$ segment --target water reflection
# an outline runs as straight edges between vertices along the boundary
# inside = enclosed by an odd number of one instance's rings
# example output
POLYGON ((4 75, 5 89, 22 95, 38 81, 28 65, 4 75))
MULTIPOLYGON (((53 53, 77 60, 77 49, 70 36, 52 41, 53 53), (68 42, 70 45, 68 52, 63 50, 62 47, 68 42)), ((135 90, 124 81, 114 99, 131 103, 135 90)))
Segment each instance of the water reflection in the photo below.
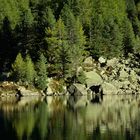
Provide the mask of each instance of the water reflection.
POLYGON ((93 95, 92 100, 91 98, 91 103, 95 104, 96 103, 102 103, 103 99, 103 95, 93 95))
POLYGON ((140 114, 140 97, 138 96, 85 96, 69 97, 65 97, 48 97, 44 99, 35 98, 35 97, 26 98, 22 98, 19 100, 14 99, 10 101, 6 99, 0 101, 0 136, 6 140, 40 140, 102 140, 140 140, 140 120, 139 122, 140 114))

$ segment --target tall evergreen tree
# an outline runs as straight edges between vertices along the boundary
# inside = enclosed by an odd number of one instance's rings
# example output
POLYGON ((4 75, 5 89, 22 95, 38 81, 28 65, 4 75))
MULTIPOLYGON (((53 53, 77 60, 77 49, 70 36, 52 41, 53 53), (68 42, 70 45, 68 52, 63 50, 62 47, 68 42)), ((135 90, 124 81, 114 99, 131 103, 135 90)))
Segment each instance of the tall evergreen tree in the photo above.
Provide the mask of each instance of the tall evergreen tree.
POLYGON ((85 37, 82 25, 80 21, 80 19, 75 17, 72 11, 69 7, 70 6, 66 6, 66 8, 65 6, 62 12, 62 16, 64 21, 66 25, 67 33, 67 37, 68 43, 70 47, 70 55, 71 69, 72 67, 71 72, 71 76, 77 75, 76 74, 77 68, 81 63, 83 59, 83 56, 85 52, 86 37, 85 37))
POLYGON ((22 57, 21 53, 20 52, 17 56, 15 61, 12 66, 13 72, 13 76, 16 81, 23 81, 21 82, 25 81, 25 63, 22 57))
POLYGON ((11 22, 10 22, 8 17, 5 17, 3 21, 3 23, 0 33, 0 44, 1 42, 0 49, 0 70, 6 71, 10 69, 10 64, 14 61, 14 57, 15 58, 17 54, 16 53, 16 48, 13 35, 13 31, 11 27, 11 22))
POLYGON ((124 50, 124 54, 127 55, 129 53, 133 52, 133 48, 135 45, 135 37, 132 25, 129 19, 126 19, 124 23, 124 28, 122 29, 124 29, 123 44, 124 50))
POLYGON ((47 84, 47 78, 46 63, 46 59, 43 54, 41 54, 36 66, 37 76, 36 81, 35 81, 38 88, 44 90, 46 88, 47 84))
POLYGON ((93 57, 97 56, 98 58, 100 54, 101 55, 104 50, 103 49, 103 36, 102 34, 104 26, 104 23, 102 15, 94 15, 96 16, 92 18, 91 22, 90 37, 89 42, 90 40, 89 45, 90 45, 89 48, 90 53, 93 57))
POLYGON ((63 77, 64 78, 67 74, 68 73, 67 70, 69 69, 67 64, 69 63, 68 58, 69 60, 69 46, 67 42, 67 36, 65 26, 61 18, 57 21, 55 28, 51 30, 50 28, 46 30, 47 37, 46 38, 48 45, 47 54, 49 54, 48 57, 49 55, 48 62, 52 65, 50 66, 51 70, 52 71, 58 75, 59 77, 63 77))
POLYGON ((85 38, 83 28, 79 19, 76 19, 73 29, 73 33, 74 37, 73 35, 74 38, 69 38, 69 45, 72 47, 70 48, 71 54, 71 63, 72 71, 73 75, 76 75, 76 73, 78 66, 80 66, 82 62, 84 57, 83 57, 85 54, 85 50, 86 36, 85 38))
POLYGON ((34 83, 35 73, 34 65, 29 55, 27 55, 25 59, 25 63, 26 67, 25 72, 25 79, 27 83, 28 81, 28 84, 33 84, 34 83))
MULTIPOLYGON (((28 53, 34 52, 33 43, 34 45, 35 38, 34 40, 33 25, 33 15, 31 13, 30 9, 24 10, 24 8, 21 15, 21 19, 19 25, 16 26, 15 30, 15 34, 16 44, 18 48, 16 49, 20 50, 25 56, 28 53)), ((22 7, 21 8, 22 10, 22 7)))

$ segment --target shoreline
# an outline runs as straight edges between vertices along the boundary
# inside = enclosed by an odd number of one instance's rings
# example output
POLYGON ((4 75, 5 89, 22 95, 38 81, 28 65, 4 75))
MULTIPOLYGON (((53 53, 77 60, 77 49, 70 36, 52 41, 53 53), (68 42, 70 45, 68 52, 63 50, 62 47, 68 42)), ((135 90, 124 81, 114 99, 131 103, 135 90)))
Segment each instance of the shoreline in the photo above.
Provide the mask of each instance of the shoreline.
POLYGON ((91 95, 97 94, 104 95, 127 95, 125 94, 132 95, 136 95, 140 94, 140 67, 139 56, 138 56, 134 54, 129 54, 129 57, 126 58, 124 57, 117 58, 107 59, 103 57, 99 57, 98 62, 96 59, 96 61, 91 57, 86 58, 80 67, 77 68, 77 72, 76 75, 77 77, 84 76, 84 78, 82 82, 80 80, 75 83, 73 83, 66 87, 66 83, 62 83, 62 82, 52 77, 48 78, 46 90, 40 90, 33 86, 27 85, 16 83, 13 81, 1 81, 0 86, 0 96, 15 96, 19 97, 30 96, 61 96, 66 95, 79 96, 92 94, 91 95))

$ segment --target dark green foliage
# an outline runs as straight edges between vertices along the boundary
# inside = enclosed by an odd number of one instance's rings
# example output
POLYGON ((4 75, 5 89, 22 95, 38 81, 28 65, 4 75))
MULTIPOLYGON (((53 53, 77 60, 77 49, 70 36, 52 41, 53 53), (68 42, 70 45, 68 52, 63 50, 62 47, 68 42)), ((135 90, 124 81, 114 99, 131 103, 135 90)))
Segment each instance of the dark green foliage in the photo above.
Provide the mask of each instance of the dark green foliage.
POLYGON ((133 50, 135 46, 135 37, 132 25, 130 21, 128 20, 130 19, 126 19, 125 21, 124 28, 124 35, 123 39, 124 51, 125 56, 126 55, 131 52, 133 52, 133 50))
POLYGON ((47 78, 46 63, 46 59, 43 54, 41 54, 39 59, 36 65, 36 69, 37 75, 35 82, 36 85, 39 89, 44 90, 46 88, 47 84, 47 78))
POLYGON ((91 32, 90 35, 90 40, 89 45, 90 45, 89 49, 90 47, 90 52, 93 57, 94 55, 98 57, 102 54, 103 44, 103 39, 102 32, 103 34, 104 23, 102 15, 98 15, 98 18, 96 17, 92 19, 91 24, 91 30, 90 28, 91 32))
POLYGON ((121 26, 125 23, 123 23, 124 17, 126 17, 124 1, 121 1, 121 6, 120 4, 117 0, 115 1, 106 0, 105 2, 100 1, 96 1, 97 3, 95 4, 94 2, 93 16, 91 20, 90 30, 89 39, 89 49, 93 57, 98 57, 102 55, 106 57, 113 57, 120 56, 122 53, 123 55, 123 32, 122 30, 123 26, 121 26), (111 10, 108 10, 109 9, 111 10))
POLYGON ((9 17, 5 17, 3 21, 3 23, 0 33, 0 44, 1 42, 0 49, 0 70, 8 71, 6 70, 10 68, 10 66, 9 65, 16 56, 16 50, 14 45, 15 45, 13 32, 12 31, 11 24, 8 18, 9 17))
POLYGON ((16 34, 15 37, 17 42, 17 46, 20 48, 21 52, 25 55, 31 51, 32 49, 32 51, 34 50, 33 46, 34 42, 34 38, 32 26, 33 22, 33 17, 30 10, 26 10, 28 11, 24 11, 21 16, 21 20, 20 24, 16 26, 15 33, 16 34))

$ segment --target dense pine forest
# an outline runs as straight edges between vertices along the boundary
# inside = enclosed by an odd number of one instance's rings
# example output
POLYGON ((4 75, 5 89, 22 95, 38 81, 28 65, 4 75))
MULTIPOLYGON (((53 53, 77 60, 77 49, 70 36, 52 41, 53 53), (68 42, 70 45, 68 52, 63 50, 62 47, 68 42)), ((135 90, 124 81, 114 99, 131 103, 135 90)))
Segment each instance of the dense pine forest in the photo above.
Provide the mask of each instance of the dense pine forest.
POLYGON ((9 74, 8 78, 17 81, 27 82, 36 86, 41 89, 44 89, 48 77, 54 77, 67 81, 68 79, 75 80, 77 68, 87 56, 92 56, 95 60, 100 56, 107 58, 119 57, 123 55, 127 57, 128 53, 140 53, 140 4, 139 0, 0 0, 0 74, 0 79, 4 81, 4 72, 9 74))

